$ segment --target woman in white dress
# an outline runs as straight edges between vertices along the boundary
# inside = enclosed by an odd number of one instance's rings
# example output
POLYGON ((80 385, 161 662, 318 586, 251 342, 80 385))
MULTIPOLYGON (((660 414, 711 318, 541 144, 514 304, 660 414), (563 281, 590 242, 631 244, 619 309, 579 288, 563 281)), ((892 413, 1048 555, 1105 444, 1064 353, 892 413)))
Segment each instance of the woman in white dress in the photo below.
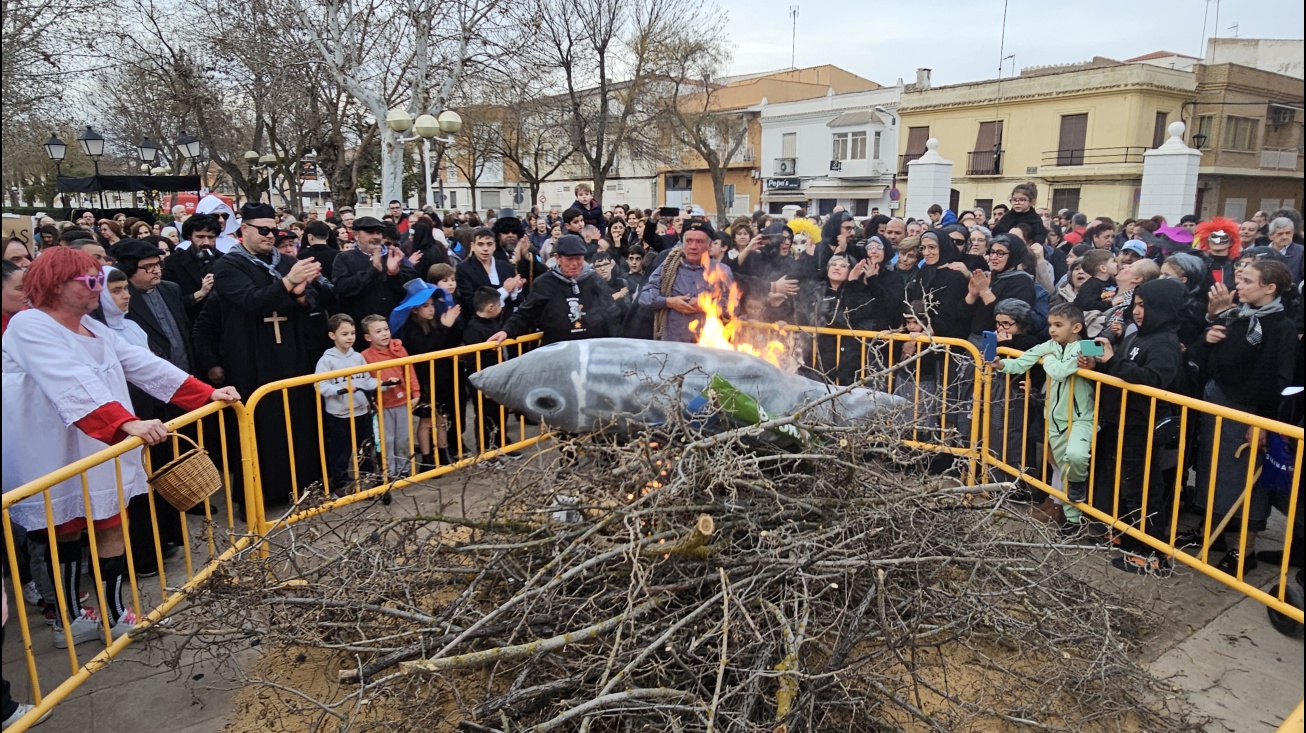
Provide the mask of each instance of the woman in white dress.
MULTIPOLYGON (((87 315, 100 305, 105 276, 91 254, 68 248, 51 248, 25 274, 24 289, 33 307, 14 315, 3 337, 3 489, 6 493, 133 435, 152 445, 166 440, 167 430, 159 420, 139 420, 131 413, 127 382, 158 398, 191 411, 210 401, 237 401, 239 396, 234 388, 213 389, 87 315)), ((104 591, 101 611, 108 616, 113 637, 131 630, 137 614, 123 603, 121 592, 127 569, 115 464, 111 460, 86 471, 91 506, 86 506, 80 475, 59 483, 48 490, 59 557, 58 582, 63 584, 65 601, 56 620, 53 643, 59 648, 95 639, 101 634, 97 611, 79 606, 80 538, 89 520, 94 523, 104 591)), ((47 528, 44 497, 39 492, 11 506, 11 519, 32 532, 47 528)), ((122 491, 125 500, 148 491, 140 450, 121 456, 122 491)))

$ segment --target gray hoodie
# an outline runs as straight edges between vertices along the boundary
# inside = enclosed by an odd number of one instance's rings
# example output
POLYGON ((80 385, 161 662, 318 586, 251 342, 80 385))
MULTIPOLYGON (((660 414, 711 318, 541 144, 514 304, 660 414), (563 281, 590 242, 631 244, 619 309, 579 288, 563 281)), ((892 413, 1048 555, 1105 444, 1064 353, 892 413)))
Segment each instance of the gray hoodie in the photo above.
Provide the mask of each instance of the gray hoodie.
MULTIPOLYGON (((318 388, 323 397, 323 408, 327 414, 340 418, 350 417, 350 401, 352 398, 353 416, 368 414, 368 398, 358 390, 375 390, 377 385, 376 378, 371 371, 349 376, 340 376, 318 382, 318 388), (346 388, 352 383, 353 391, 352 397, 346 388)), ((344 354, 338 349, 334 347, 327 349, 317 363, 315 373, 322 373, 367 365, 366 359, 352 348, 344 354)))

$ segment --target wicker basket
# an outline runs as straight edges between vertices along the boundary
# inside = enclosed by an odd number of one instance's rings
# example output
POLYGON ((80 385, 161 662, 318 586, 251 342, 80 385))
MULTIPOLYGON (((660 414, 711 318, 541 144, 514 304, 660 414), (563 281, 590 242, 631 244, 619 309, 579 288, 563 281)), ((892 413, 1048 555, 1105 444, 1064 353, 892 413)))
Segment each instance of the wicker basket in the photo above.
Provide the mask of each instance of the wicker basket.
POLYGON ((156 493, 179 511, 184 512, 194 507, 222 488, 222 481, 218 470, 206 451, 187 436, 177 433, 171 433, 191 444, 192 448, 152 473, 148 480, 156 493))

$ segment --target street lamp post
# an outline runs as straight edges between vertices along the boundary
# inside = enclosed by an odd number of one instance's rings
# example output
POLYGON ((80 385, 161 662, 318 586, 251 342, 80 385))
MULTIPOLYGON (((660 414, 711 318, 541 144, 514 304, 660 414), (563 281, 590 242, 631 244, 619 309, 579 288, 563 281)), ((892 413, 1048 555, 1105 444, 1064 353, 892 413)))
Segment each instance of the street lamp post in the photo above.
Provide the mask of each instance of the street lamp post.
MULTIPOLYGON (((95 132, 89 124, 78 141, 83 151, 93 161, 94 173, 98 180, 99 174, 98 161, 103 154, 105 141, 102 135, 95 132)), ((100 195, 101 208, 106 208, 102 189, 100 195)))
MULTIPOLYGON (((452 145, 451 137, 439 137, 438 133, 443 132, 449 135, 455 134, 461 129, 462 123, 461 117, 453 110, 446 110, 440 114, 438 118, 429 114, 422 114, 414 121, 406 110, 397 108, 389 111, 386 117, 386 125, 392 130, 401 134, 399 142, 406 143, 421 139, 423 143, 423 161, 425 192, 425 200, 428 205, 432 203, 432 174, 430 162, 430 140, 452 145), (416 136, 406 138, 401 135, 411 129, 416 133, 416 136)), ((443 203, 443 181, 440 180, 441 206, 443 203)))
MULTIPOLYGON (((56 165, 56 188, 58 188, 58 180, 61 176, 61 164, 66 155, 67 147, 65 143, 52 133, 50 140, 46 142, 43 146, 47 155, 56 165)), ((63 203, 64 208, 68 208, 68 198, 66 194, 61 194, 60 197, 63 203)))
POLYGON ((277 160, 277 156, 273 154, 266 154, 257 159, 260 166, 266 173, 268 196, 268 203, 274 205, 273 194, 273 190, 275 167, 277 160))

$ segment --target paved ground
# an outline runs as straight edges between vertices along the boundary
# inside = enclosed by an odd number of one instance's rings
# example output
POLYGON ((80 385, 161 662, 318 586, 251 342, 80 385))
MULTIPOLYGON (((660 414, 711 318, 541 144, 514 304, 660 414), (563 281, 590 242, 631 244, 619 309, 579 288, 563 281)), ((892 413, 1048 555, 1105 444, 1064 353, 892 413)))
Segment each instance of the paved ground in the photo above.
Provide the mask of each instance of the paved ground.
MULTIPOLYGON (((1169 580, 1139 578, 1106 568, 1105 554, 1088 553, 1075 569, 1098 581, 1125 588, 1161 619, 1144 657, 1154 673, 1187 690, 1202 713, 1213 718, 1207 733, 1271 733, 1303 696, 1303 641, 1278 634, 1269 623, 1262 605, 1192 571, 1182 570, 1169 580)), ((60 704, 51 720, 37 730, 88 733, 217 733, 224 728, 234 700, 234 670, 214 670, 212 663, 191 653, 168 652, 176 643, 134 646, 60 704)), ((481 514, 503 484, 503 474, 488 470, 471 481, 449 477, 432 486, 412 487, 387 511, 409 511, 415 501, 424 506, 443 505, 448 513, 481 514)), ((68 676, 68 653, 53 649, 48 629, 31 615, 41 680, 47 687, 68 676)), ((5 676, 13 685, 16 699, 29 696, 18 630, 11 621, 3 657, 5 676)), ((1268 588, 1272 572, 1263 566, 1250 579, 1268 588)), ((168 562, 171 583, 183 576, 180 558, 168 562)), ((100 651, 97 641, 77 647, 82 655, 100 651)), ((1264 536, 1267 545, 1276 541, 1274 530, 1264 536)))

